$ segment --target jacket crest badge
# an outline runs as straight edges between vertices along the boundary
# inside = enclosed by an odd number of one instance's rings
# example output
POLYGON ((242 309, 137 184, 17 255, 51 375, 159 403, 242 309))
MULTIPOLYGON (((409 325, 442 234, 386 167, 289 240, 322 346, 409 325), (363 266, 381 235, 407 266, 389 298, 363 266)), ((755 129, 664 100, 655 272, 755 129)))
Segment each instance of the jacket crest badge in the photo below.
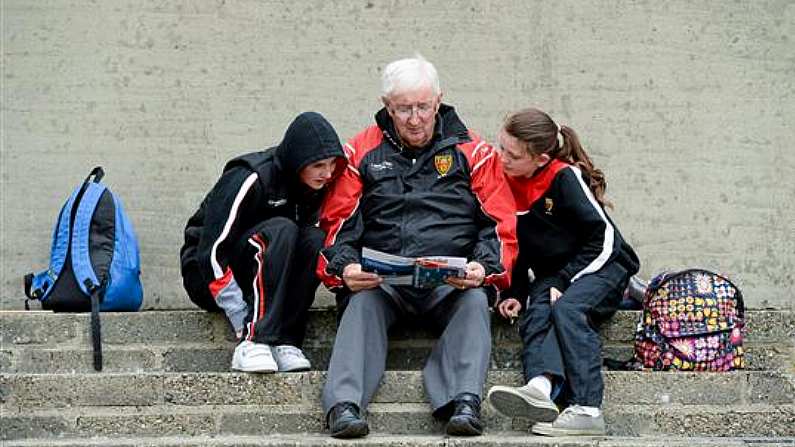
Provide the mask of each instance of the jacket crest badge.
POLYGON ((435 167, 440 176, 445 176, 449 171, 453 163, 453 159, 452 155, 448 154, 443 154, 441 155, 435 155, 434 162, 435 167))
POLYGON ((544 205, 545 210, 545 214, 550 215, 552 215, 552 210, 554 206, 554 201, 550 198, 545 198, 544 205))

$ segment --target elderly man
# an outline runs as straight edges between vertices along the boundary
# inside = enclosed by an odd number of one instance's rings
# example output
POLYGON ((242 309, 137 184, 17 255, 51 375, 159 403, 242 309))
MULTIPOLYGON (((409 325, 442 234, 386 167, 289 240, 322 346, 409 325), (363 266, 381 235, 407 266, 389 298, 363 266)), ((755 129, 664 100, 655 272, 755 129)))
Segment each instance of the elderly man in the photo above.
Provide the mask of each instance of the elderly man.
POLYGON ((452 107, 441 103, 442 95, 435 66, 419 57, 394 61, 383 70, 383 107, 375 116, 376 124, 365 129, 344 146, 349 166, 331 191, 321 211, 321 226, 328 234, 318 264, 318 275, 337 295, 342 312, 322 399, 327 421, 333 437, 346 438, 362 437, 370 431, 363 413, 380 382, 385 367, 388 329, 401 317, 423 322, 441 334, 423 369, 424 383, 436 418, 447 421, 446 432, 451 435, 481 435, 480 398, 489 363, 491 343, 488 305, 496 290, 509 286, 510 270, 517 251, 513 199, 501 171, 501 162, 494 149, 465 127, 452 107), (361 270, 361 249, 365 247, 407 257, 435 255, 467 257, 466 278, 448 278, 446 284, 430 289, 385 284, 380 276, 361 270))

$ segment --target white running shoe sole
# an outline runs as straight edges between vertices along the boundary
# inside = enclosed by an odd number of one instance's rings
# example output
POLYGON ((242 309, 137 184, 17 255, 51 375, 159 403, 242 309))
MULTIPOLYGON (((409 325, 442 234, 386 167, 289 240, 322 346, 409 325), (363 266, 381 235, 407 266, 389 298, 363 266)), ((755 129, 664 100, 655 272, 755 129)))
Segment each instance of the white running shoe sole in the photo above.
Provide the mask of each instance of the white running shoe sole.
POLYGON ((517 388, 505 386, 493 386, 488 393, 488 399, 491 405, 501 414, 508 417, 519 417, 526 418, 535 422, 552 422, 557 418, 559 411, 556 405, 551 401, 537 399, 532 396, 519 392, 517 388))
POLYGON ((255 373, 273 373, 278 370, 278 366, 271 353, 270 349, 267 345, 257 346, 250 342, 244 340, 234 351, 232 362, 231 369, 237 371, 255 373))
POLYGON ((576 436, 606 436, 606 430, 597 428, 588 429, 586 428, 569 428, 555 427, 552 423, 540 422, 533 425, 531 431, 535 434, 553 437, 576 436))
POLYGON ((309 371, 311 368, 311 364, 305 363, 307 364, 294 365, 282 367, 280 366, 278 369, 279 372, 296 372, 309 371))
POLYGON ((278 367, 273 367, 269 365, 249 365, 245 366, 233 363, 231 369, 236 371, 254 373, 274 373, 278 371, 278 367))

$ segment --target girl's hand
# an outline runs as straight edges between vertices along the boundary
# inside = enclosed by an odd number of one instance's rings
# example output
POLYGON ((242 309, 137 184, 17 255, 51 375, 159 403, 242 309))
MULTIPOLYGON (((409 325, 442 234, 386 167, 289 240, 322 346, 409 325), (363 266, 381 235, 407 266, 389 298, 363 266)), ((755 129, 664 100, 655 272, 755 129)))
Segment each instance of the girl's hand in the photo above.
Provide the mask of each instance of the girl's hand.
POLYGON ((554 305, 557 300, 562 296, 562 292, 560 292, 557 288, 553 287, 551 288, 550 289, 550 305, 554 305))
POLYGON ((513 320, 517 317, 519 312, 522 308, 522 304, 514 298, 508 298, 503 300, 498 304, 498 308, 499 312, 504 318, 509 319, 513 322, 513 320))

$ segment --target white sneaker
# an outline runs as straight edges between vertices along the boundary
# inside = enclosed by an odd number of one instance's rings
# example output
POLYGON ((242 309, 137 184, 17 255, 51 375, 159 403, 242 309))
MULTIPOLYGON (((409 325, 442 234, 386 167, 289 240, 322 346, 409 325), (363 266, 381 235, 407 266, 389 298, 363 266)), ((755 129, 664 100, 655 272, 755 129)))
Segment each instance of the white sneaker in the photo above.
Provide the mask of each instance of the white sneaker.
POLYGON ((606 435, 606 430, 604 418, 601 412, 595 416, 588 413, 585 408, 576 405, 572 405, 564 410, 553 422, 539 422, 533 425, 531 431, 536 434, 550 436, 601 436, 606 435))
POLYGON ((529 383, 521 387, 499 386, 495 386, 490 389, 487 397, 492 406, 501 414, 510 417, 523 417, 528 419, 533 422, 550 422, 555 420, 558 416, 558 409, 550 397, 529 383))
POLYGON ((244 340, 235 348, 231 366, 232 370, 247 372, 268 373, 272 373, 278 371, 278 366, 273 357, 270 347, 266 344, 255 343, 248 340, 244 340))
POLYGON ((305 371, 311 369, 311 364, 300 349, 294 346, 288 345, 281 345, 273 347, 273 353, 280 372, 284 372, 305 371))

